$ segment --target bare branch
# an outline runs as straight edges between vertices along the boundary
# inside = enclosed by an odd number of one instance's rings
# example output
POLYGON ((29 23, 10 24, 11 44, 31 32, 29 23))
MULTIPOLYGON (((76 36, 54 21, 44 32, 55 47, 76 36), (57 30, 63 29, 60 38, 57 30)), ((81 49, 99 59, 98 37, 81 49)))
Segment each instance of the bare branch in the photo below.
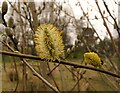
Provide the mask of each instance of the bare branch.
POLYGON ((120 54, 116 46, 116 44, 114 40, 112 35, 108 26, 102 13, 100 7, 98 3, 98 1, 96 1, 96 4, 100 13, 103 20, 105 26, 110 37, 113 45, 113 47, 117 53, 120 59, 120 54))
POLYGON ((113 16, 109 10, 109 9, 105 1, 103 0, 104 5, 107 11, 111 17, 114 21, 115 24, 117 28, 117 31, 120 39, 120 34, 119 27, 117 23, 115 18, 113 16))
MULTIPOLYGON (((76 67, 77 68, 82 68, 91 70, 99 72, 110 75, 114 77, 120 78, 120 76, 116 74, 112 73, 111 72, 100 69, 99 69, 92 67, 82 65, 74 63, 61 60, 61 61, 56 60, 52 62, 57 63, 58 63, 67 65, 76 67)), ((0 51, 0 54, 6 55, 19 57, 22 58, 31 59, 40 60, 46 62, 44 60, 46 59, 42 59, 37 56, 30 55, 22 54, 18 54, 10 52, 2 51, 0 51)), ((29 68, 29 65, 26 61, 25 63, 29 68)), ((30 66, 30 68, 33 72, 34 71, 32 67, 32 70, 30 66)), ((50 62, 51 62, 51 61, 50 60, 50 62)))

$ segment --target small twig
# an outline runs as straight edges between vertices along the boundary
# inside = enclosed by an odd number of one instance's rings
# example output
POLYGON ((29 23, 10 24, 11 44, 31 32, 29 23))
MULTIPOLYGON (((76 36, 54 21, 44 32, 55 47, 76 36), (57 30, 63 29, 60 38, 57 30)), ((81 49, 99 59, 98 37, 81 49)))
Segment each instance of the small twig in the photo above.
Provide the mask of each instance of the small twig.
POLYGON ((113 20, 117 28, 117 31, 120 39, 120 34, 119 27, 117 23, 115 18, 113 16, 109 10, 109 9, 105 1, 103 0, 103 3, 107 11, 113 20))
POLYGON ((35 4, 34 0, 31 1, 33 2, 29 2, 29 5, 28 5, 30 9, 33 19, 33 25, 34 27, 33 28, 34 32, 37 28, 38 26, 38 20, 36 10, 35 4))
MULTIPOLYGON (((79 86, 79 81, 83 78, 82 74, 80 78, 77 77, 77 81, 75 85, 74 85, 71 90, 72 92, 77 85, 79 86)), ((79 88, 78 89, 79 91, 79 88)))
POLYGON ((101 78, 101 77, 103 82, 105 82, 109 88, 110 87, 111 89, 116 90, 117 88, 115 84, 113 84, 113 82, 106 75, 103 76, 103 75, 101 75, 101 73, 99 73, 101 78), (114 88, 112 87, 112 84, 114 86, 114 88), (103 78, 105 77, 106 79, 103 78), (106 80, 107 79, 107 80, 106 80))
POLYGON ((14 56, 13 59, 14 64, 17 77, 17 78, 16 86, 14 90, 16 93, 19 83, 19 79, 18 70, 15 58, 14 56))
POLYGON ((14 5, 12 5, 12 3, 8 0, 7 0, 8 2, 15 11, 19 14, 25 19, 26 19, 26 17, 20 13, 14 5))
POLYGON ((47 75, 50 75, 60 64, 60 63, 52 69, 47 75))
POLYGON ((104 27, 105 26, 108 33, 111 39, 113 46, 113 47, 118 55, 119 59, 120 58, 120 54, 116 46, 116 44, 110 31, 110 29, 109 29, 104 17, 101 10, 97 0, 96 0, 96 4, 100 13, 104 23, 104 27))
POLYGON ((4 17, 4 14, 2 14, 3 25, 6 27, 7 27, 7 24, 4 17))
MULTIPOLYGON (((28 67, 34 74, 36 76, 41 80, 49 87, 54 91, 58 93, 59 93, 59 91, 56 87, 52 86, 49 82, 42 77, 31 65, 28 65, 30 64, 26 62, 28 61, 24 60, 26 59, 20 58, 22 62, 23 60, 24 64, 26 64, 28 67)), ((14 48, 13 50, 8 44, 4 43, 10 50, 14 52, 14 48)), ((18 57, 17 55, 16 57, 18 57)))
POLYGON ((39 78, 41 80, 54 91, 58 93, 60 93, 58 89, 50 84, 46 79, 45 79, 38 73, 37 72, 35 69, 32 69, 34 68, 27 63, 29 62, 25 62, 27 61, 23 59, 24 62, 33 73, 33 74, 39 78))
MULTIPOLYGON (((54 77, 52 73, 51 76, 51 77, 57 89, 60 91, 59 86, 58 88, 57 82, 56 82, 54 77)), ((49 63, 47 62, 48 67, 49 71, 51 71, 49 63)), ((47 75, 48 75, 48 74, 47 73, 47 75)))

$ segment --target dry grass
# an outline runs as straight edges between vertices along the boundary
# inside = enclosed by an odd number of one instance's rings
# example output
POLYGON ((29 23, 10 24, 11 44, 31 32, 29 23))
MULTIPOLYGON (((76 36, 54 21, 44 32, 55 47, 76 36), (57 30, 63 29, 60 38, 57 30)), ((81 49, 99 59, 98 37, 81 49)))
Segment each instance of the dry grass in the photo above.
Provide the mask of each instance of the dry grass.
MULTIPOLYGON (((80 83, 80 90, 86 91, 87 90, 96 91, 94 90, 99 91, 112 91, 116 89, 111 85, 111 87, 106 83, 110 83, 109 82, 104 76, 102 80, 102 78, 100 74, 100 73, 93 71, 91 71, 87 70, 87 72, 84 76, 84 78, 80 80, 79 85, 80 83)), ((14 64, 10 62, 6 62, 6 73, 4 69, 2 71, 2 90, 5 91, 11 91, 15 89, 17 81, 15 80, 11 81, 10 79, 11 77, 10 73, 14 73, 12 74, 16 75, 15 73, 14 64)), ((44 85, 37 77, 33 76, 32 72, 27 68, 27 79, 26 83, 27 87, 26 86, 27 91, 43 91, 44 89, 44 85)), ((64 66, 64 72, 67 91, 68 90, 70 91, 76 83, 77 81, 73 79, 71 72, 69 72, 64 66)), ((17 62, 17 66, 19 78, 19 84, 17 90, 21 91, 23 90, 23 86, 22 71, 22 67, 21 62, 17 62)), ((52 73, 58 86, 61 91, 62 89, 62 85, 60 75, 59 68, 56 69, 52 72, 54 73, 52 73)), ((35 62, 31 61, 29 62, 39 73, 38 67, 38 63, 40 62, 33 61, 35 62)), ((72 90, 76 91, 78 90, 78 86, 77 86, 72 90)), ((50 63, 50 67, 53 68, 54 66, 54 64, 52 63, 50 63)), ((55 87, 55 85, 52 79, 50 79, 52 80, 48 82, 51 82, 55 87)), ((73 60, 71 61, 80 62, 80 60, 79 60, 73 60)), ((113 80, 114 81, 115 81, 114 77, 113 80)), ((66 67, 70 68, 69 66, 66 67)), ((110 75, 109 78, 111 78, 110 75)))

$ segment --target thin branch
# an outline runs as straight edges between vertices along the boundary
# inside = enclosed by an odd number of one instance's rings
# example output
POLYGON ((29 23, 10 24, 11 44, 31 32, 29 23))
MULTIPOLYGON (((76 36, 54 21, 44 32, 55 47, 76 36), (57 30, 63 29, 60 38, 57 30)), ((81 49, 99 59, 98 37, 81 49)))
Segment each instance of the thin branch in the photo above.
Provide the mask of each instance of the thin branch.
MULTIPOLYGON (((26 60, 21 57, 20 56, 21 61, 23 61, 25 65, 27 65, 29 69, 33 72, 33 74, 39 78, 41 80, 49 87, 54 91, 59 93, 59 90, 55 87, 53 86, 46 80, 39 74, 38 73, 34 68, 30 65, 29 64, 26 60)), ((7 44, 3 42, 2 43, 4 44, 12 51, 14 52, 14 49, 13 49, 7 44)), ((12 53, 11 51, 10 53, 12 53)))
POLYGON ((31 65, 30 66, 28 62, 25 62, 27 61, 23 59, 25 64, 26 64, 33 73, 35 76, 36 76, 41 80, 54 91, 58 93, 60 93, 58 89, 50 84, 46 79, 45 79, 38 73, 37 72, 31 65))
POLYGON ((119 39, 120 38, 120 34, 119 27, 117 23, 115 18, 113 16, 109 10, 109 9, 105 1, 103 0, 104 5, 107 11, 113 20, 117 28, 117 31, 119 35, 119 39))
MULTIPOLYGON (((99 36, 97 32, 90 21, 91 20, 87 17, 86 16, 88 23, 89 21, 89 23, 93 30, 96 34, 100 41, 101 42, 103 42, 105 44, 99 36)), ((110 59, 110 58, 106 56, 112 65, 115 70, 118 71, 117 67, 116 67, 110 59)), ((85 12, 82 7, 80 2, 78 1, 80 7, 82 11, 84 16, 86 15, 85 12)), ((106 51, 106 47, 104 47, 105 49, 102 50, 106 52, 108 51, 106 51)), ((107 18, 103 16, 103 17, 107 19, 107 18)), ((83 41, 84 41, 84 40, 83 39, 83 41)))
MULTIPOLYGON (((23 91, 26 91, 27 82, 26 77, 26 65, 24 63, 23 66, 22 70, 24 71, 22 71, 23 77, 22 75, 23 81, 23 91)), ((23 27, 23 25, 24 27, 22 18, 20 14, 21 14, 20 11, 21 4, 18 0, 18 12, 20 13, 18 13, 20 21, 19 23, 20 25, 20 29, 21 33, 25 33, 23 27)), ((25 53, 25 46, 24 48, 25 44, 25 36, 26 35, 22 34, 22 39, 21 52, 24 53, 25 53)))
POLYGON ((20 13, 14 5, 12 5, 12 3, 8 0, 7 0, 8 2, 11 6, 16 12, 17 13, 21 15, 25 20, 27 18, 25 16, 21 14, 21 11, 20 13))
POLYGON ((35 5, 34 0, 31 1, 33 2, 29 2, 29 5, 28 5, 30 9, 32 15, 33 21, 34 30, 36 30, 38 26, 38 20, 37 16, 36 9, 35 5))
MULTIPOLYGON (((98 69, 93 67, 85 66, 84 65, 80 65, 81 64, 73 63, 73 62, 67 62, 67 61, 63 61, 63 60, 59 61, 58 60, 53 61, 55 63, 65 64, 65 65, 73 66, 77 68, 84 68, 85 69, 93 70, 93 71, 101 72, 101 73, 107 74, 113 76, 114 77, 120 78, 120 75, 114 74, 114 73, 108 71, 102 70, 102 69, 98 69)), ((7 51, 2 51, 0 50, 0 54, 3 54, 3 55, 16 56, 16 57, 20 57, 20 58, 26 58, 26 59, 35 59, 35 60, 41 60, 41 61, 45 61, 46 59, 42 59, 40 57, 37 56, 33 56, 33 55, 26 55, 26 54, 16 54, 17 53, 7 52, 7 51)), ((32 68, 32 69, 34 69, 32 68)), ((51 61, 50 61, 51 62, 51 61)), ((28 64, 28 63, 27 63, 28 64)), ((27 65, 28 66, 28 65, 27 65)))
POLYGON ((116 44, 110 31, 110 29, 109 29, 104 17, 101 10, 97 0, 96 0, 96 4, 100 13, 104 23, 104 27, 105 26, 108 33, 111 39, 113 46, 113 47, 118 55, 119 59, 120 58, 120 54, 116 46, 116 44))

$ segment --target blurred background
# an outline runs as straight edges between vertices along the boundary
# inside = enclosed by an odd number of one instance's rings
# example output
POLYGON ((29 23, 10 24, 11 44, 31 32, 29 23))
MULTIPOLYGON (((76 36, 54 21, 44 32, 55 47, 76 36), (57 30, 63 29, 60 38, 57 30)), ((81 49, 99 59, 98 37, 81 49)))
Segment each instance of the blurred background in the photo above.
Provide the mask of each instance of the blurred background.
MULTIPOLYGON (((82 64, 84 52, 88 52, 93 51, 99 54, 99 55, 104 62, 103 67, 104 70, 107 70, 112 72, 118 74, 120 73, 120 29, 119 31, 120 24, 120 20, 119 16, 120 12, 120 2, 117 0, 58 0, 40 0, 42 1, 34 0, 6 0, 8 7, 7 13, 5 14, 3 19, 3 14, 2 9, 4 0, 0 1, 0 41, 2 46, 1 50, 7 51, 11 51, 10 47, 11 48, 16 51, 20 50, 20 52, 25 54, 36 55, 34 40, 34 32, 40 24, 45 23, 50 23, 57 27, 59 31, 63 31, 62 36, 65 47, 66 60, 77 63, 82 64), (11 35, 13 39, 11 41, 10 35, 4 30, 9 27, 11 35), (4 25, 7 24, 7 26, 4 25)), ((43 62, 32 60, 27 60, 31 66, 39 72, 43 77, 49 81, 61 91, 119 91, 120 85, 120 80, 111 76, 106 75, 98 72, 82 69, 75 68, 71 66, 66 66, 62 65, 58 67, 52 72, 52 76, 48 76, 49 71, 47 70, 47 63, 39 64, 43 62)), ((5 91, 50 91, 50 89, 36 77, 32 73, 21 61, 19 58, 2 55, 2 90, 5 91)), ((50 69, 54 68, 58 64, 49 63, 50 69)))

